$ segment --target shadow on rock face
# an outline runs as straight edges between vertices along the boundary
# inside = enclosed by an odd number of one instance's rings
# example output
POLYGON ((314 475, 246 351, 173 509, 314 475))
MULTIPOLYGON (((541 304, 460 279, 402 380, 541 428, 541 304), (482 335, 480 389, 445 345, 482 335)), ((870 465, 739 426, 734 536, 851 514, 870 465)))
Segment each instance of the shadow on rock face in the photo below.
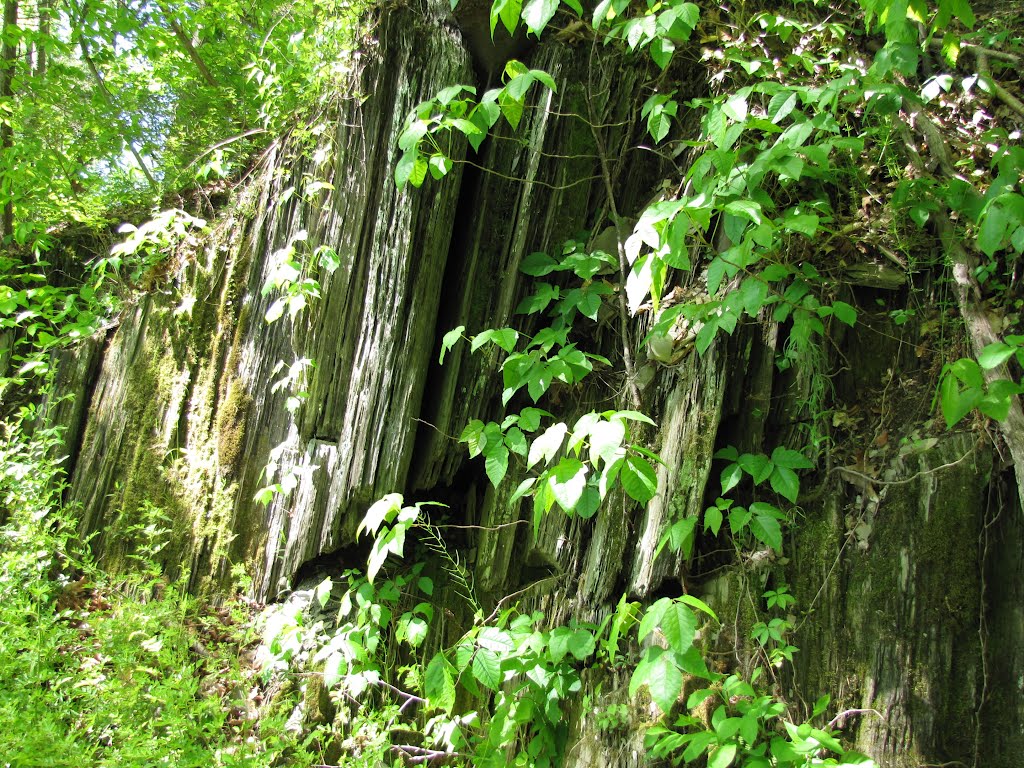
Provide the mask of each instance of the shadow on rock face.
POLYGON ((502 70, 508 60, 521 58, 536 45, 536 40, 528 37, 525 26, 520 26, 515 35, 510 35, 504 25, 498 20, 492 37, 490 27, 491 0, 462 0, 455 9, 454 15, 471 55, 480 82, 486 87, 495 87, 500 83, 502 70))

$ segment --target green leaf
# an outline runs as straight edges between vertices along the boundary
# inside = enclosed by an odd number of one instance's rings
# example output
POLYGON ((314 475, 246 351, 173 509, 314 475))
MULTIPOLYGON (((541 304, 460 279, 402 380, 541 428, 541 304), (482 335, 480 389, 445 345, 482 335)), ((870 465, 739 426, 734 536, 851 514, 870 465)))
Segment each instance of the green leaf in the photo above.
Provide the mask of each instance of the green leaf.
POLYGON ((1005 363, 1015 353, 1016 349, 1000 342, 996 342, 985 347, 978 356, 978 361, 982 368, 989 370, 997 367, 1005 363))
POLYGON ((655 422, 643 413, 632 410, 623 410, 619 411, 610 411, 603 414, 606 418, 613 419, 619 419, 644 423, 652 426, 656 426, 655 422))
POLYGON ((466 442, 468 447, 470 458, 474 458, 482 453, 486 448, 488 441, 483 422, 475 418, 465 427, 459 438, 459 442, 466 442))
POLYGON ((842 322, 851 327, 856 324, 857 312, 851 305, 841 301, 837 301, 832 304, 832 308, 836 317, 842 322))
POLYGON ((558 0, 529 0, 522 10, 522 19, 527 25, 528 30, 539 37, 558 9, 558 0))
POLYGON ((522 481, 509 499, 508 504, 510 506, 518 501, 527 494, 536 482, 537 478, 531 477, 522 481))
POLYGON ((782 550, 782 539, 781 528, 778 520, 769 515, 763 514, 759 514, 750 519, 750 530, 757 539, 780 554, 782 550))
POLYGON ((716 622, 720 622, 714 611, 703 601, 691 595, 684 594, 677 598, 677 601, 683 603, 703 612, 712 618, 716 622))
POLYGON ((568 431, 567 425, 561 422, 550 427, 539 437, 531 445, 528 457, 527 468, 531 468, 542 459, 548 464, 559 450, 568 431))
POLYGON ((531 276, 537 277, 546 275, 559 269, 559 263, 549 255, 543 252, 534 252, 524 258, 520 265, 520 271, 531 276))
POLYGON ((739 94, 735 94, 727 99, 722 108, 723 112, 730 118, 741 123, 746 120, 748 109, 746 97, 739 94))
POLYGON ((798 214, 791 212, 782 220, 782 226, 784 229, 802 234, 808 237, 813 237, 817 232, 819 225, 819 217, 814 214, 798 214))
POLYGON ((708 768, 726 768, 732 764, 737 752, 737 744, 730 742, 721 746, 713 752, 711 754, 708 761, 708 768))
POLYGON ((478 646, 475 651, 472 663, 472 671, 474 678, 487 688, 493 691, 498 690, 502 679, 500 668, 500 659, 495 651, 488 648, 478 646))
POLYGON ((808 469, 813 468, 814 464, 800 452, 784 448, 780 446, 773 451, 771 458, 771 462, 777 466, 792 469, 808 469))
POLYGON ((528 444, 524 433, 517 427, 510 427, 503 438, 506 445, 512 452, 525 458, 528 451, 528 444))
POLYGON ((741 532, 743 528, 747 526, 752 516, 748 510, 742 507, 735 507, 730 511, 729 516, 730 531, 734 536, 741 532))
POLYGON ((444 177, 452 169, 452 162, 450 158, 440 153, 436 153, 429 158, 428 165, 429 172, 434 179, 438 180, 444 177))
POLYGON ((381 525, 386 521, 394 518, 401 508, 404 501, 402 494, 392 493, 386 495, 370 506, 357 528, 356 537, 364 530, 368 531, 371 535, 376 534, 381 525))
POLYGON ((767 114, 772 123, 777 124, 786 118, 795 108, 797 104, 797 94, 794 92, 781 91, 773 96, 769 103, 767 114))
POLYGON ((325 663, 323 674, 323 684, 326 689, 330 690, 337 686, 340 681, 344 677, 347 666, 343 654, 336 652, 332 652, 328 657, 325 663))
POLYGON ((607 464, 611 463, 620 449, 626 436, 626 427, 621 419, 613 419, 609 421, 600 421, 591 428, 589 440, 590 444, 590 461, 596 468, 599 458, 607 464))
POLYGON ((647 460, 639 456, 629 455, 625 459, 620 472, 621 481, 624 489, 630 497, 642 504, 646 504, 657 494, 657 475, 655 470, 647 460))
POLYGON ((492 448, 489 444, 485 458, 485 467, 487 475, 493 486, 498 487, 504 478, 508 468, 509 452, 504 444, 499 443, 492 448))
POLYGON ((740 456, 738 460, 738 464, 747 474, 751 475, 755 483, 759 485, 765 481, 770 475, 772 471, 772 465, 768 457, 761 454, 751 454, 747 453, 740 456))
POLYGON ((567 627, 556 627, 551 633, 548 642, 548 654, 555 663, 560 663, 569 651, 570 642, 573 636, 573 631, 567 627))
POLYGON ((992 257, 1001 248, 1007 230, 1008 218, 1005 210, 1000 205, 991 205, 987 209, 981 223, 977 240, 978 246, 987 256, 992 257))
POLYGON ((533 432, 537 430, 540 424, 541 417, 546 415, 548 416, 552 415, 540 409, 528 407, 522 410, 519 416, 518 426, 525 432, 533 432))
POLYGON ((940 404, 943 416, 949 429, 955 425, 975 407, 980 403, 983 393, 980 389, 969 387, 961 392, 956 378, 951 372, 947 372, 941 383, 941 391, 940 404))
POLYGON ((741 480, 744 472, 738 463, 733 463, 726 466, 721 473, 720 480, 722 488, 722 495, 727 494, 730 490, 738 485, 741 480))
POLYGON ((738 199, 728 202, 723 208, 724 211, 738 217, 747 219, 756 224, 760 224, 764 221, 760 204, 754 200, 746 199, 738 199))
POLYGON ((521 0, 495 0, 490 11, 490 29, 492 40, 498 20, 501 21, 510 35, 514 35, 517 26, 521 15, 522 5, 521 0))
POLYGON ((549 486, 557 503, 564 511, 569 512, 573 510, 580 500, 586 487, 587 467, 578 459, 565 457, 549 473, 549 486))
POLYGON ((602 498, 599 489, 595 483, 595 477, 593 476, 588 479, 587 484, 576 506, 575 511, 577 515, 584 519, 590 519, 596 513, 600 506, 602 498))
POLYGON ((710 530, 713 536, 717 537, 724 519, 722 511, 718 506, 706 508, 704 515, 704 530, 710 530))
POLYGON ((502 329, 488 329, 474 337, 471 346, 471 352, 475 352, 486 343, 490 342, 495 344, 507 352, 511 353, 514 349, 519 337, 518 332, 511 328, 504 328, 502 329))
POLYGON ((661 70, 665 70, 671 61, 675 51, 675 44, 670 40, 661 36, 655 38, 650 47, 650 54, 652 59, 661 70))
POLYGON ((444 360, 445 354, 452 349, 457 342, 461 339, 465 329, 465 325, 461 325, 456 328, 446 333, 443 337, 442 342, 442 346, 439 359, 439 364, 443 364, 444 360))
POLYGON ((316 588, 315 593, 316 599, 322 610, 325 607, 330 598, 333 587, 333 581, 328 577, 323 580, 316 588))
POLYGON ((414 148, 404 152, 396 166, 394 174, 394 178, 397 188, 401 190, 410 179, 417 162, 420 157, 419 151, 414 148))
POLYGON ((584 661, 596 651, 596 642, 593 634, 586 630, 581 629, 576 631, 569 637, 567 646, 570 653, 579 661, 584 661))
POLYGON ((424 684, 424 692, 431 705, 450 714, 455 705, 456 693, 453 671, 453 667, 443 653, 437 653, 428 664, 425 671, 424 684))
POLYGON ((799 479, 793 470, 785 467, 776 466, 770 477, 770 482, 771 486, 775 491, 795 504, 799 493, 799 479))
POLYGON ((654 702, 662 712, 666 713, 670 711, 681 693, 683 682, 682 672, 675 664, 670 653, 659 647, 648 648, 647 653, 634 672, 630 684, 630 695, 635 696, 637 689, 642 685, 646 685, 654 702))
POLYGON ((659 623, 661 631, 669 645, 670 649, 678 653, 684 653, 692 646, 697 626, 697 618, 689 607, 673 600, 663 614, 659 623))

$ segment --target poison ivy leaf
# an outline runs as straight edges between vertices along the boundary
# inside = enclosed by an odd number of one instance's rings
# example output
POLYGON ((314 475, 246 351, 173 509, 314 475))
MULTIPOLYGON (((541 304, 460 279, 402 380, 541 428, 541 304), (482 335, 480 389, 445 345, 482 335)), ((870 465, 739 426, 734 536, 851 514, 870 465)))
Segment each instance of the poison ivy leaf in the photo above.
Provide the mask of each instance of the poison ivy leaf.
POLYGON ((434 179, 439 180, 445 176, 452 169, 452 162, 450 158, 440 153, 436 153, 429 158, 428 165, 430 174, 434 179))
POLYGON ((675 44, 670 40, 665 37, 657 36, 653 41, 650 47, 650 54, 653 61, 658 65, 660 69, 665 70, 673 57, 675 50, 675 44))
POLYGON ((748 524, 752 516, 748 510, 742 507, 734 507, 729 514, 730 532, 735 536, 748 524))
POLYGON ((782 550, 782 538, 780 525, 778 520, 769 515, 763 514, 759 514, 750 519, 750 530, 757 539, 780 554, 782 550))
POLYGON ((529 0, 522 10, 522 18, 526 23, 529 31, 539 37, 558 9, 558 0, 529 0))
POLYGON ((424 684, 424 692, 431 705, 440 709, 450 714, 455 704, 456 692, 452 665, 442 653, 438 653, 429 662, 425 671, 424 684))
POLYGON ((768 285, 761 279, 753 277, 748 277, 743 280, 740 290, 740 301, 745 312, 752 317, 756 315, 766 303, 768 296, 768 285))
POLYGON ((567 444, 567 450, 579 455, 579 449, 582 443, 590 434, 594 426, 600 423, 600 415, 594 412, 588 412, 578 419, 567 444))
POLYGON ((764 220, 762 214, 761 206, 758 202, 748 199, 739 199, 728 202, 723 208, 724 211, 738 217, 747 219, 756 224, 761 224, 764 220))
POLYGON ((637 667, 632 675, 629 688, 630 696, 635 696, 640 686, 646 685, 653 700, 663 712, 667 713, 671 710, 682 690, 682 672, 675 664, 670 653, 659 647, 648 648, 644 658, 637 667))
POLYGON ((1015 353, 1016 349, 1000 342, 996 342, 985 347, 978 356, 978 361, 982 368, 987 369, 993 369, 1006 362, 1015 353))
POLYGON ((461 339, 465 329, 465 325, 461 325, 456 328, 451 330, 444 335, 442 341, 442 346, 439 359, 439 364, 443 364, 444 360, 445 354, 452 349, 457 342, 461 339))
POLYGON ((549 413, 540 409, 527 407, 521 411, 518 424, 521 429, 526 432, 533 432, 537 430, 540 424, 540 420, 541 416, 552 416, 549 413))
POLYGON ((587 468, 579 459, 565 457, 549 473, 549 486, 558 504, 564 511, 569 512, 573 510, 582 497, 586 484, 587 468))
POLYGON ((799 493, 799 480, 796 474, 790 468, 776 466, 770 477, 770 482, 772 489, 790 501, 795 504, 799 493))
POLYGON ((486 343, 491 342, 495 344, 507 352, 511 353, 515 347, 519 337, 518 332, 511 328, 505 328, 501 329, 490 329, 486 330, 474 337, 471 346, 471 351, 474 352, 486 343))
POLYGON ((794 110, 797 104, 797 96, 795 92, 781 91, 773 96, 769 103, 767 114, 772 123, 777 124, 781 122, 794 110))
POLYGON ((392 493, 386 495, 370 506, 359 525, 356 532, 357 538, 364 529, 371 534, 376 534, 381 525, 388 519, 393 519, 401 508, 405 498, 400 494, 392 493))
POLYGON ((743 471, 739 464, 733 463, 725 467, 722 472, 720 478, 722 489, 721 493, 725 495, 733 488, 737 486, 741 480, 743 475, 743 471))
POLYGON ((712 531, 712 535, 717 537, 724 519, 723 512, 718 506, 706 508, 704 515, 704 529, 712 531))
POLYGON ((809 469, 814 467, 813 463, 799 452, 779 446, 772 451, 771 462, 777 466, 792 469, 809 469))
POLYGON ((528 457, 527 468, 531 468, 542 459, 548 464, 560 448, 568 430, 566 423, 558 423, 550 427, 539 437, 531 445, 528 457))
POLYGON ((765 481, 771 474, 773 467, 768 457, 761 454, 751 454, 747 453, 740 456, 738 462, 739 466, 748 474, 752 476, 755 484, 759 485, 765 481))
POLYGON ((708 761, 708 768, 726 768, 732 764, 737 752, 737 745, 731 742, 721 746, 713 752, 711 754, 708 761))
POLYGON ((410 180, 417 162, 420 157, 418 150, 413 149, 404 152, 396 166, 394 176, 395 183, 400 191, 410 180))
POLYGON ((500 20, 510 35, 514 35, 517 26, 521 15, 522 5, 522 0, 495 0, 491 7, 490 14, 490 29, 492 40, 497 23, 500 20))
POLYGON ((948 373, 942 380, 941 389, 940 406, 947 425, 950 429, 979 404, 984 393, 980 388, 968 387, 961 391, 956 378, 952 373, 948 373))
POLYGON ((559 263, 547 253, 541 252, 534 252, 523 259, 520 265, 520 271, 531 276, 537 277, 546 275, 559 269, 559 263))
POLYGON ((979 410, 985 415, 997 421, 1001 421, 1007 418, 1014 396, 1022 391, 1021 386, 1004 378, 991 383, 987 394, 978 403, 979 410))
POLYGON ((470 458, 474 458, 482 453, 487 446, 488 440, 483 422, 475 418, 465 427, 459 438, 459 442, 466 442, 469 450, 470 458))
POLYGON ((411 170, 408 177, 408 181, 416 188, 421 187, 426 178, 428 171, 428 160, 422 155, 416 154, 411 170))
POLYGON ((472 671, 474 678, 487 688, 493 691, 498 690, 502 677, 500 669, 500 661, 497 653, 491 649, 478 646, 474 654, 472 662, 472 671))
POLYGON ((980 227, 977 240, 978 246, 986 256, 992 257, 1002 246, 1003 240, 1006 233, 1008 218, 1005 210, 1000 205, 992 205, 987 208, 980 227))
POLYGON ((339 652, 333 652, 328 657, 325 663, 323 674, 323 685, 328 690, 335 688, 345 675, 347 667, 343 654, 339 652))
POLYGON ((715 452, 712 458, 728 460, 733 462, 737 461, 739 457, 739 453, 736 447, 731 445, 729 445, 715 452))
POLYGON ((588 291, 583 294, 577 305, 578 310, 586 317, 596 322, 601 305, 601 297, 599 293, 588 291))
POLYGON ((601 495, 594 477, 590 477, 576 506, 575 511, 577 515, 584 519, 590 519, 596 513, 600 506, 601 502, 601 495))
POLYGON ((504 444, 499 443, 492 448, 489 444, 485 458, 485 469, 488 477, 494 487, 498 487, 505 476, 508 466, 509 456, 509 452, 504 444))
POLYGON ((814 214, 798 214, 794 212, 789 212, 782 222, 783 229, 799 233, 812 238, 817 232, 819 225, 819 217, 814 214))
POLYGON ((632 410, 622 410, 620 411, 608 411, 603 414, 606 418, 613 419, 619 419, 644 423, 652 426, 656 426, 654 421, 644 414, 640 412, 632 410))
POLYGON ((521 456, 526 457, 528 449, 528 444, 525 436, 521 430, 517 427, 511 427, 506 433, 504 437, 504 441, 507 447, 514 453, 521 456))
POLYGON ((316 599, 322 610, 324 608, 329 600, 333 587, 333 581, 328 577, 323 580, 316 588, 315 593, 316 599))
POLYGON ((717 616, 713 610, 703 601, 691 595, 685 594, 675 599, 679 602, 683 603, 703 612, 717 622, 719 621, 717 616))
POLYGON ((600 458, 606 464, 611 463, 620 449, 626 436, 626 430, 623 421, 619 419, 615 419, 608 421, 600 421, 591 428, 590 435, 590 461, 596 467, 600 458))
POLYGON ((657 473, 647 460, 639 456, 628 455, 623 463, 620 474, 622 485, 627 494, 632 498, 642 504, 646 504, 657 494, 657 473))
POLYGON ((723 112, 730 118, 740 123, 746 120, 748 109, 746 97, 739 94, 735 94, 727 99, 722 108, 723 112))
POLYGON ((678 653, 685 653, 692 645, 697 626, 697 619, 693 612, 688 606, 672 600, 661 618, 659 624, 661 631, 669 645, 670 649, 678 653))
POLYGON ((522 481, 515 491, 509 499, 508 504, 511 505, 518 501, 528 493, 536 482, 537 478, 531 477, 522 481))
POLYGON ((840 321, 851 327, 856 324, 857 312, 851 305, 841 301, 837 301, 832 304, 832 308, 835 315, 840 321))
POLYGON ((596 649, 596 642, 593 634, 586 630, 580 629, 571 634, 568 640, 568 650, 574 657, 580 661, 584 661, 594 653, 596 649))

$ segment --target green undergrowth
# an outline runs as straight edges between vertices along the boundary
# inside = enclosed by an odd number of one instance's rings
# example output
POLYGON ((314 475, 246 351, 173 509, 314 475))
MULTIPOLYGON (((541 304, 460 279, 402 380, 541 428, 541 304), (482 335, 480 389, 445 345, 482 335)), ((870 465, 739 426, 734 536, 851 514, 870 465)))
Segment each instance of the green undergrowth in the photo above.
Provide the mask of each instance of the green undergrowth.
POLYGON ((138 510, 136 526, 124 533, 131 541, 132 574, 115 576, 102 573, 86 554, 60 501, 63 487, 59 462, 52 460, 60 435, 43 429, 28 437, 24 420, 5 424, 0 450, 0 654, 0 765, 6 768, 108 766, 258 766, 311 764, 315 758, 284 728, 289 709, 284 701, 255 715, 264 695, 248 664, 252 640, 246 604, 232 600, 217 609, 185 595, 184 578, 170 581, 155 561, 167 538, 162 511, 149 503, 138 510))

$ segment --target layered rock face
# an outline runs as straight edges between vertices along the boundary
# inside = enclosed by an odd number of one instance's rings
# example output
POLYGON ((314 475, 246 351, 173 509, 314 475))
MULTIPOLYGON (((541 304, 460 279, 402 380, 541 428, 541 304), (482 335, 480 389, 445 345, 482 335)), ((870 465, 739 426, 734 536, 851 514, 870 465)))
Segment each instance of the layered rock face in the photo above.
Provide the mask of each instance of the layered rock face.
MULTIPOLYGON (((356 97, 339 101, 327 130, 274 143, 196 257, 179 263, 171 278, 124 313, 118 326, 64 362, 61 381, 76 399, 53 406, 54 418, 69 428, 69 495, 102 561, 115 568, 129 551, 140 507, 167 517, 175 536, 168 561, 189 573, 194 590, 216 589, 241 565, 252 578, 255 596, 272 601, 311 568, 343 570, 366 562, 355 528, 371 502, 388 492, 447 503, 447 521, 465 526, 453 540, 490 607, 518 589, 553 622, 602 619, 624 593, 643 602, 689 590, 711 601, 725 624, 714 645, 730 667, 749 663, 749 635, 766 585, 789 583, 798 602, 796 666, 778 686, 813 698, 829 692, 838 708, 865 710, 843 720, 848 736, 887 767, 938 764, 1015 766, 1024 741, 1021 527, 1018 504, 975 434, 911 435, 930 408, 930 381, 912 354, 920 327, 892 325, 883 306, 888 288, 852 287, 863 321, 799 368, 776 370, 788 329, 765 319, 669 366, 645 358, 643 317, 631 321, 644 408, 659 425, 643 437, 662 456, 658 495, 645 509, 616 496, 590 521, 550 513, 533 535, 528 502, 508 505, 455 439, 471 418, 498 419, 503 412, 497 354, 457 348, 438 366, 440 337, 458 324, 472 332, 522 323, 512 311, 532 287, 517 266, 532 251, 557 252, 566 238, 609 223, 593 124, 612 157, 617 208, 635 215, 684 160, 640 149, 639 109, 649 73, 588 41, 547 42, 521 54, 559 83, 558 92, 538 94, 516 132, 502 128, 475 154, 462 154, 445 180, 398 191, 392 179, 403 121, 413 107, 446 86, 483 78, 445 4, 386 12, 358 65, 356 97), (796 511, 782 560, 754 552, 737 558, 703 533, 691 558, 654 552, 668 525, 713 503, 720 487, 713 452, 729 443, 751 453, 804 447, 824 402, 832 441, 858 441, 859 464, 835 468, 824 457, 796 511), (263 289, 287 248, 311 257, 321 245, 334 250, 341 266, 318 275, 322 296, 293 317, 263 321, 277 294, 263 289), (285 488, 265 505, 254 500, 260 488, 286 477, 285 488), (316 180, 334 187, 303 193, 316 180)), ((615 320, 577 331, 580 343, 613 363, 580 387, 554 391, 547 406, 565 419, 625 403, 620 335, 615 320)), ((576 711, 571 766, 644 764, 641 730, 628 739, 599 732, 587 711, 576 711)), ((624 700, 628 678, 610 670, 600 686, 606 701, 624 700)), ((675 71, 682 97, 701 94, 704 73, 675 71)))

